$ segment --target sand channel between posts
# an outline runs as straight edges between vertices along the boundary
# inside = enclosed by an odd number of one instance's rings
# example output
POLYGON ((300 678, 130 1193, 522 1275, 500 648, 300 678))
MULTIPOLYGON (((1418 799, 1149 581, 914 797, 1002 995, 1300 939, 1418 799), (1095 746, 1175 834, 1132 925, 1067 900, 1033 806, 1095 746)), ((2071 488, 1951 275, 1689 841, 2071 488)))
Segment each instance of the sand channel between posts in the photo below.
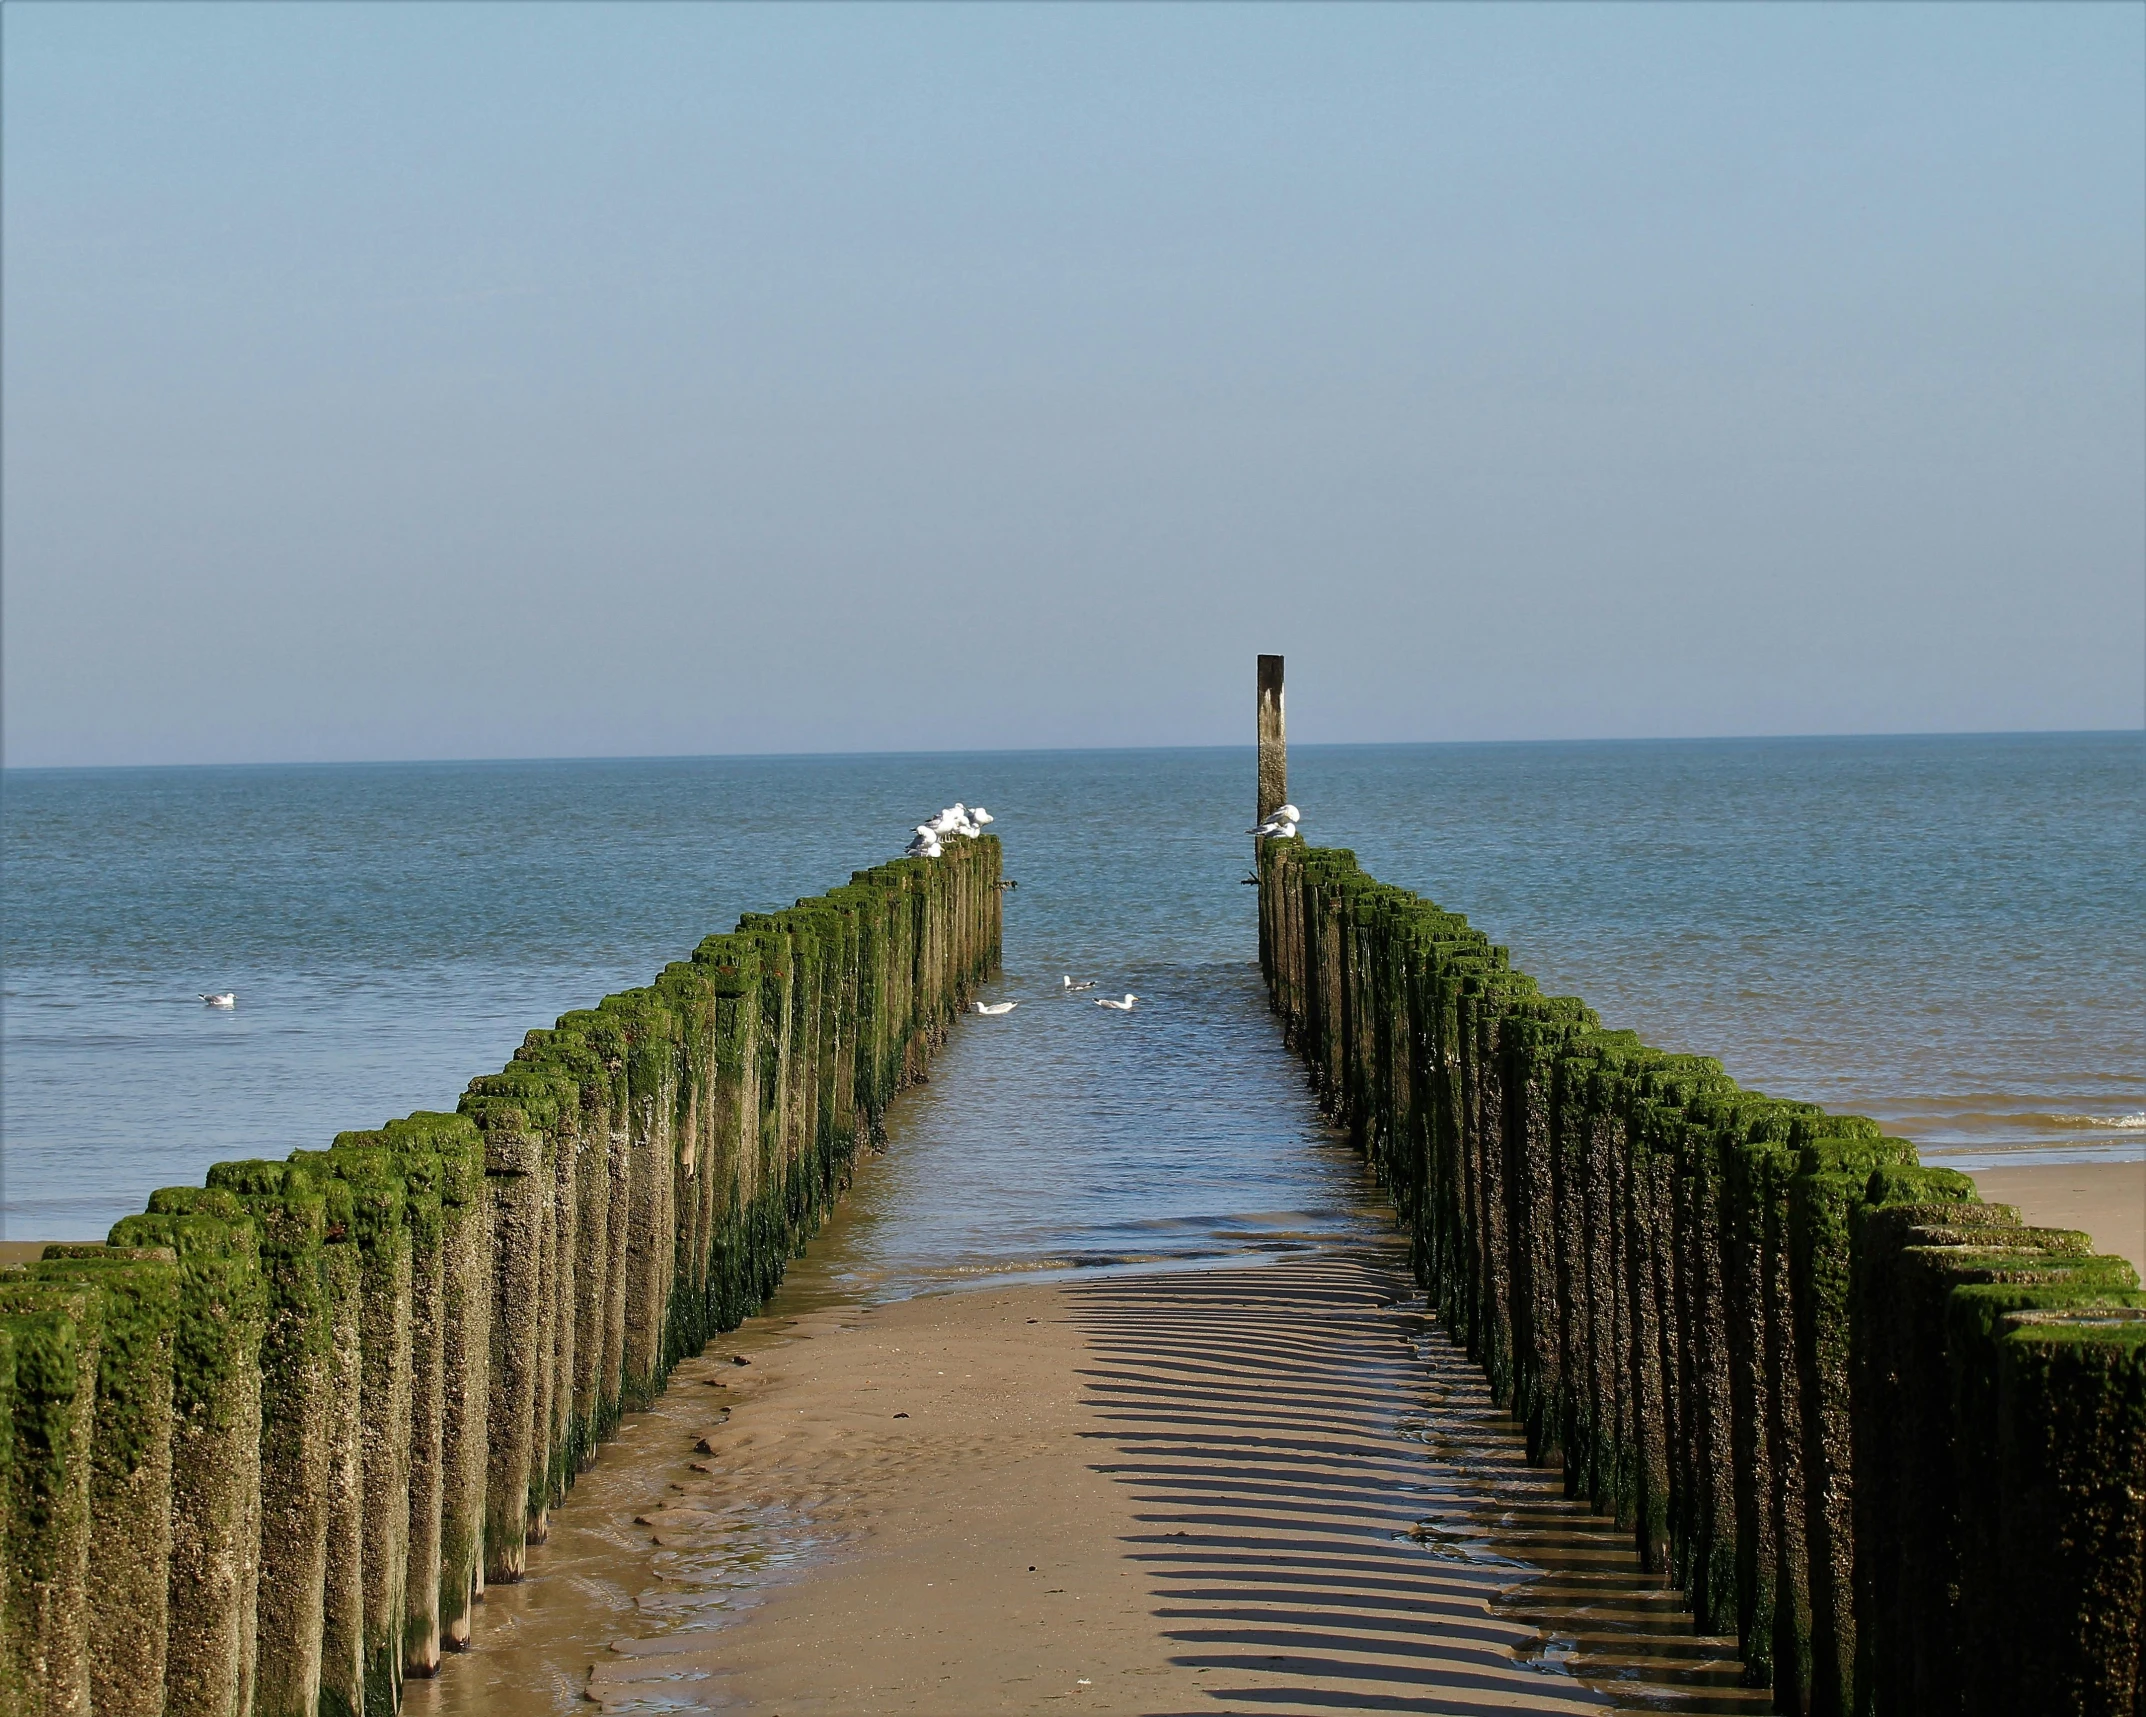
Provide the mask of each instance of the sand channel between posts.
MULTIPOLYGON (((1479 1372, 1430 1325, 1394 1251, 1373 1246, 1267 1264, 938 1294, 868 1309, 828 1305, 737 1332, 683 1368, 657 1410, 637 1418, 559 1512, 531 1583, 491 1594, 474 1651, 413 1697, 417 1711, 557 1709, 570 1683, 611 1711, 706 1708, 780 1714, 893 1712, 1399 1710, 1595 1710, 1608 1703, 1567 1649, 1552 1662, 1538 1621, 1507 1595, 1571 1580, 1631 1582, 1632 1597, 1688 1655, 1707 1657, 1672 1595, 1638 1576, 1623 1535, 1563 1500, 1557 1476, 1526 1467, 1512 1422, 1491 1407, 1479 1372), (678 1577, 691 1560, 762 1531, 775 1520, 806 1553, 745 1567, 715 1610, 678 1577)), ((1701 1676, 1733 1681, 1733 1662, 1701 1676)))

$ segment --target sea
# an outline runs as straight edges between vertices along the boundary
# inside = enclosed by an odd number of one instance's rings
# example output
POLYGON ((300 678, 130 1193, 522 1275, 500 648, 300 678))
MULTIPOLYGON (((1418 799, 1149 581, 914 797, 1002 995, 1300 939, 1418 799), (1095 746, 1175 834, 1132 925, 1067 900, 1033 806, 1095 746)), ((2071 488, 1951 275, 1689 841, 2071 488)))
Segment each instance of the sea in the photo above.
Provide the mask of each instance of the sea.
MULTIPOLYGON (((898 1103, 868 1204, 848 1221, 837 1288, 871 1298, 1020 1274, 1181 1265, 1289 1252, 1359 1231, 1372 1195, 1352 1157, 1321 1124, 1260 991, 1250 870, 1251 748, 15 771, 1 775, 0 1239, 96 1238, 163 1184, 193 1184, 218 1159, 281 1155, 416 1109, 451 1109, 469 1078, 499 1068, 529 1029, 644 980, 743 913, 783 907, 898 853, 915 822, 956 799, 989 807, 1006 851, 1003 1017, 966 1019, 924 1085, 898 1103), (1132 1013, 1097 1009, 1092 996, 1131 992, 1132 1013)), ((1367 870, 1467 914, 1543 984, 1666 1049, 1714 1055, 1746 1086, 1875 1117, 1935 1161, 1963 1167, 2146 1161, 2146 735, 2121 734, 1295 747, 1289 782, 1311 840, 1354 848, 1367 870)))

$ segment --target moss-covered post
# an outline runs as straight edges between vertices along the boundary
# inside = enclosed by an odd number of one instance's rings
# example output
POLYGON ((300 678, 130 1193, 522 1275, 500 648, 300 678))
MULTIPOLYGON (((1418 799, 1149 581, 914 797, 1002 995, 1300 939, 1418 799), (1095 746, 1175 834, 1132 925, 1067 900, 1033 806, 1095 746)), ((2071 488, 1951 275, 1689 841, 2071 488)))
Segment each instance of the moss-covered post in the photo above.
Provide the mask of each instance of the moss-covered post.
POLYGON ((612 1436, 627 1405, 627 1260, 633 1250, 633 1107, 626 1070, 630 1046, 616 1017, 605 1017, 605 1028, 614 1034, 617 1055, 607 1065, 612 1068, 612 1108, 604 1144, 609 1204, 605 1218, 605 1263, 603 1267, 603 1368, 600 1385, 599 1436, 612 1436))
POLYGON ((1810 1710, 1813 1717, 1847 1717, 1854 1707, 1854 1531, 1850 1337, 1850 1269, 1852 1228, 1873 1169, 1913 1157, 1905 1142, 1829 1134, 1803 1143, 1788 1194, 1789 1247, 1795 1290, 1792 1306, 1805 1450, 1805 1495, 1811 1616, 1810 1710))
POLYGON ((562 1272, 560 1217, 557 1177, 559 1156, 572 1153, 569 1139, 553 1120, 546 1128, 546 1150, 540 1174, 538 1242, 538 1300, 527 1536, 529 1544, 540 1545, 548 1540, 549 1513, 553 1495, 562 1272))
POLYGON ((1741 1140, 1739 1118, 1733 1115, 1713 1122, 1721 1180, 1725 1342, 1731 1416, 1730 1464, 1736 1524, 1736 1623, 1748 1675, 1756 1685, 1773 1685, 1778 1541, 1773 1497, 1786 1477, 1775 1468, 1773 1444, 1767 1433, 1777 1411, 1768 1368, 1765 1238, 1765 1188, 1773 1147, 1741 1140))
POLYGON ((29 1697, 9 1632, 11 1569, 11 1500, 14 1484, 15 1340, 12 1326, 4 1313, 0 1313, 0 1709, 20 1710, 29 1697))
POLYGON ((1692 1590, 1692 1566, 1697 1555, 1692 1508, 1699 1465, 1691 1387, 1695 1372, 1687 1336, 1695 1275, 1681 1246, 1684 1179, 1678 1172, 1678 1119, 1641 1095, 1644 1085, 1637 1077, 1630 1082, 1626 1137, 1630 1153, 1624 1205, 1626 1248, 1624 1271, 1630 1367, 1626 1385, 1631 1415, 1630 1489, 1635 1543, 1647 1572, 1672 1574, 1692 1590))
POLYGON ((414 1359, 413 1298, 414 1230, 437 1232, 437 1194, 410 1185, 399 1154, 374 1145, 341 1142, 328 1153, 299 1153, 298 1159, 341 1177, 351 1188, 361 1276, 362 1417, 365 1698, 368 1717, 394 1712, 400 1704, 409 1552, 411 1430, 414 1359))
POLYGON ((256 1633, 261 1419, 260 1354, 266 1311, 256 1228, 240 1200, 229 1194, 180 1187, 152 1196, 152 1213, 123 1219, 110 1233, 113 1247, 169 1247, 178 1259, 178 1317, 175 1340, 172 1452, 172 1542, 164 1708, 170 1717, 223 1717, 250 1710, 256 1633))
POLYGON ((673 1084, 670 1167, 673 1190, 670 1232, 672 1249, 671 1284, 664 1357, 665 1375, 679 1359, 698 1352, 713 1331, 706 1322, 706 1245, 711 1215, 705 1207, 709 1173, 711 1093, 709 1089, 713 992, 704 970, 692 962, 673 962, 660 974, 655 988, 674 1024, 673 1084))
POLYGON ((711 1127, 715 1142, 713 1159, 724 1203, 712 1232, 710 1270, 711 1315, 718 1330, 733 1327, 758 1306, 749 1215, 758 1194, 758 1136, 757 1033, 760 1016, 758 947, 748 938, 733 936, 705 942, 696 956, 709 972, 713 995, 711 1127))
POLYGON ((2093 1305, 2021 1312, 1997 1344, 2001 1523, 1997 1563, 2002 1584, 2001 1665, 1990 1707, 2071 1717, 2146 1710, 2146 1430, 2146 1310, 2093 1305))
POLYGON ((442 1292, 439 1574, 439 1627, 443 1646, 464 1649, 471 1641, 471 1612, 481 1576, 487 1461, 487 1409, 491 1308, 491 1242, 483 1141, 468 1118, 457 1116, 455 1131, 435 1125, 431 1139, 440 1161, 442 1292))
POLYGON ((1961 1553, 1980 1499, 1974 1491, 1995 1489, 1996 1463, 1983 1460, 1973 1432, 1993 1432, 1962 1413, 1962 1363, 1979 1357, 1983 1342, 1971 1339, 1963 1352, 1949 1313, 1961 1289, 1987 1285, 2130 1288, 2137 1276, 2122 1260, 2093 1258, 2089 1236, 2079 1232, 2003 1226, 1969 1231, 1913 1232, 1896 1265, 1901 1325, 1908 1339, 1902 1373, 1913 1450, 1902 1551, 1901 1617, 1907 1625, 1898 1639, 1917 1709, 1952 1712, 1963 1708, 1969 1682, 1963 1599, 1971 1578, 1961 1553))
POLYGON ((42 1262, 29 1266, 30 1277, 94 1289, 100 1297, 98 1367, 90 1484, 90 1543, 87 1570, 91 1707, 102 1717, 148 1717, 162 1710, 168 1612, 172 1371, 177 1312, 176 1257, 165 1248, 122 1251, 95 1245, 46 1246, 42 1262))
POLYGON ((664 1358, 670 1291, 675 1264, 673 1107, 676 1095, 674 1022, 652 989, 607 998, 604 1008, 616 1014, 629 1039, 627 1058, 632 1197, 627 1217, 625 1344, 622 1367, 622 1398, 626 1410, 642 1410, 660 1393, 666 1373, 664 1358))
POLYGON ((442 1547, 446 1497, 445 1450, 448 1265, 446 1183, 451 1173, 447 1157, 459 1158, 474 1146, 474 1127, 465 1116, 422 1112, 389 1123, 376 1137, 380 1146, 394 1157, 405 1185, 405 1219, 411 1255, 411 1374, 408 1501, 401 1670, 405 1676, 429 1677, 438 1673, 442 1648, 441 1613, 442 1547))
POLYGON ((252 1708, 257 1717, 312 1717, 319 1710, 330 1481, 332 1314, 323 1273, 327 1204, 304 1171, 271 1160, 214 1164, 208 1176, 209 1189, 238 1197, 255 1225, 261 1260, 265 1315, 261 1353, 261 1523, 252 1708))
POLYGON ((510 1100, 464 1098, 464 1107, 483 1134, 492 1244, 484 1573, 486 1583, 515 1583, 525 1574, 528 1537, 528 1500, 535 1434, 542 1229, 546 1213, 545 1143, 510 1100))
POLYGON ((0 1630, 14 1711, 25 1717, 86 1717, 91 1708, 89 1570, 94 1419, 102 1316, 102 1298, 95 1289, 72 1283, 31 1280, 18 1271, 0 1275, 0 1325, 7 1330, 13 1355, 7 1498, 7 1536, 0 1546, 5 1578, 0 1630))
MULTIPOLYGON (((1915 1229, 1958 1231, 2015 1225, 2018 1213, 2008 1207, 1983 1205, 1967 1176, 1946 1169, 1877 1169, 1869 1178, 1852 1233, 1850 1294, 1851 1398, 1857 1712, 1878 1713, 1913 1709, 1907 1652, 1909 1566, 1903 1541, 1914 1525, 1910 1499, 1917 1467, 1926 1458, 1912 1427, 1928 1410, 1908 1381, 1915 1362, 1904 1346, 1909 1320, 1901 1281, 1902 1255, 1915 1229)), ((1940 1434, 1949 1451, 1949 1426, 1940 1434)))
POLYGON ((614 1163, 612 1150, 613 1108, 610 1071, 589 1038, 562 1021, 548 1052, 574 1080, 580 1108, 575 1128, 576 1268, 573 1302, 574 1344, 568 1459, 577 1472, 593 1461, 597 1442, 608 1433, 605 1366, 609 1278, 613 1267, 613 1239, 610 1225, 614 1163))
POLYGON ((340 1177, 315 1173, 308 1176, 322 1199, 324 1225, 320 1275, 328 1322, 326 1512, 321 1633, 319 1710, 322 1717, 357 1717, 364 1709, 364 1599, 363 1278, 352 1189, 340 1177))

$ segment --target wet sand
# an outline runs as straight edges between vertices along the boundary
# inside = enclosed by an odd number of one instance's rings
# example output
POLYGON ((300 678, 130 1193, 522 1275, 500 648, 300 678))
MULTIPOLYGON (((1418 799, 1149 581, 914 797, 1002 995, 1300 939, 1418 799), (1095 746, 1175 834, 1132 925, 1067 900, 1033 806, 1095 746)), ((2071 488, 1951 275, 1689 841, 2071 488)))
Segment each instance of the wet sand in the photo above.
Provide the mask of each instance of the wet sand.
POLYGON ((2146 1280, 2146 1164, 2055 1165, 1970 1171, 1984 1200, 2018 1206, 2024 1220, 2037 1225, 2082 1230, 2092 1234, 2099 1250, 2128 1258, 2146 1280))
POLYGON ((582 1690, 608 1710, 711 1709, 781 1713, 1030 1711, 1057 1704, 1122 1713, 1316 1708, 1581 1711, 1610 1703, 1587 1679, 1605 1651, 1669 1664, 1675 1709, 1752 1710, 1729 1645, 1694 1638, 1673 1596, 1639 1574, 1621 1533, 1563 1501, 1556 1477, 1526 1467, 1512 1423, 1489 1406, 1480 1373, 1427 1323, 1393 1252, 1370 1248, 1247 1267, 1120 1276, 936 1295, 866 1310, 827 1305, 729 1339, 692 1364, 559 1512, 531 1583, 492 1595, 480 1615, 478 1648, 412 1697, 419 1713, 564 1711, 582 1690))

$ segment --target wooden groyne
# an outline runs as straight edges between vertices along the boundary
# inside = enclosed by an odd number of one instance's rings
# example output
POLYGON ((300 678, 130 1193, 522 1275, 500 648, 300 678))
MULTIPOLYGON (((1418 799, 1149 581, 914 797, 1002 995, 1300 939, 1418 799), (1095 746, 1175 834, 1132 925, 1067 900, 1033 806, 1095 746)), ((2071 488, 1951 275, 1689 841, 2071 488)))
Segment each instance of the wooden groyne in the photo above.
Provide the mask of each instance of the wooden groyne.
POLYGON ((621 1419, 660 1393, 675 1362, 757 1311, 837 1196, 854 1150, 877 1133, 889 1099, 920 1076, 974 986, 997 968, 1000 940, 999 844, 949 836, 943 856, 857 872, 848 886, 709 938, 653 981, 532 1033, 502 1072, 474 1080, 455 1114, 418 1114, 277 1160, 217 1164, 203 1187, 162 1189, 102 1245, 62 1245, 0 1279, 0 1705, 8 1717, 372 1717, 398 1709, 404 1677, 437 1673, 443 1651, 469 1644, 486 1584, 519 1580, 556 1507, 621 1419))
MULTIPOLYGON (((1738 1637, 1751 1676, 1783 1711, 1885 1717, 2042 1713, 2134 1717, 2146 1709, 2146 1296, 2127 1262, 2095 1254, 2086 1234, 2029 1227, 1868 1120, 1740 1089, 1713 1059, 1654 1050, 1573 999, 1547 997, 1466 919, 1362 873, 1351 853, 1273 838, 1258 853, 1260 953, 1273 1005, 1331 1116, 1351 1132, 1392 1194, 1432 1306, 1525 1428, 1530 1460, 1562 1471, 1565 1489, 1628 1528, 1646 1567, 1687 1594, 1699 1632, 1738 1637)), ((1260 814, 1280 803, 1286 778, 1262 756, 1260 814)), ((1279 747, 1279 662, 1271 689, 1279 747)))

